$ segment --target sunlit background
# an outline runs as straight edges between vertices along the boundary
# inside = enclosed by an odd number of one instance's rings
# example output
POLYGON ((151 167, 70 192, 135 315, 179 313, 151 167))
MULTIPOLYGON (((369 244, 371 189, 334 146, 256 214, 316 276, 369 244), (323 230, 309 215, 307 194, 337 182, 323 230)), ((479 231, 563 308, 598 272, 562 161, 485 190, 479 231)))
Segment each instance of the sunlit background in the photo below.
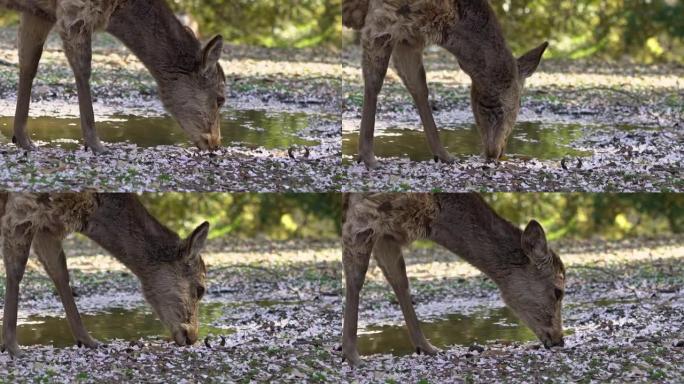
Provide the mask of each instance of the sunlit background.
MULTIPOLYGON (((301 238, 335 239, 339 234, 341 223, 342 195, 333 193, 325 194, 226 194, 216 193, 200 194, 165 193, 141 195, 143 202, 159 220, 185 235, 205 219, 212 224, 211 237, 231 236, 247 238, 257 236, 278 240, 301 238)), ((483 195, 500 215, 522 227, 533 217, 545 226, 549 239, 580 238, 598 237, 609 240, 640 236, 662 236, 684 232, 684 194, 647 194, 537 193, 494 193, 483 195)))
MULTIPOLYGON (((546 58, 564 58, 569 59, 594 58, 635 61, 645 63, 672 61, 683 62, 684 56, 684 2, 676 0, 659 0, 645 1, 623 0, 583 0, 579 1, 559 0, 490 0, 498 16, 508 42, 514 52, 524 52, 546 40, 550 41, 550 48, 546 58)), ((355 33, 346 31, 346 42, 356 38, 355 33)))
MULTIPOLYGON (((339 46, 341 29, 341 0, 201 0, 167 0, 176 13, 183 17, 183 21, 204 37, 219 33, 228 41, 235 44, 245 44, 272 47, 302 47, 321 46, 334 47, 339 46)), ((0 8, 0 27, 18 23, 18 14, 0 8)))

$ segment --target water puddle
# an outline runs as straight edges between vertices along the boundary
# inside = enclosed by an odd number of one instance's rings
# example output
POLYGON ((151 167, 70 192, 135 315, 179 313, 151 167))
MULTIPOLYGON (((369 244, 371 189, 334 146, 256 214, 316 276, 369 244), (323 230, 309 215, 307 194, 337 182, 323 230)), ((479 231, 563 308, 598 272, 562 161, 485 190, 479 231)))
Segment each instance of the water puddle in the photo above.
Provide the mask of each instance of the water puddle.
MULTIPOLYGON (((130 341, 142 338, 157 338, 170 339, 170 333, 152 312, 148 306, 132 309, 113 308, 100 312, 81 315, 84 325, 93 337, 99 341, 104 342, 119 339, 130 341)), ((19 345, 51 345, 55 347, 69 347, 74 345, 74 340, 65 316, 31 316, 23 318, 19 318, 17 332, 19 345)), ((223 304, 212 303, 210 304, 201 304, 199 317, 200 325, 200 340, 209 334, 225 335, 235 332, 227 328, 219 328, 208 325, 222 317, 227 306, 223 304)))
MULTIPOLYGON (((316 146, 316 142, 300 138, 296 135, 309 126, 309 115, 302 113, 268 112, 256 110, 231 110, 223 113, 221 122, 222 142, 224 146, 239 144, 251 146, 261 146, 271 149, 285 149, 295 145, 316 146)), ((118 143, 122 142, 135 144, 141 147, 151 147, 159 145, 173 145, 192 146, 187 137, 172 117, 144 117, 125 115, 117 115, 102 121, 96 121, 96 130, 103 141, 110 143, 118 143)), ((80 147, 81 137, 79 118, 30 117, 27 126, 33 140, 47 142, 52 146, 57 146, 67 149, 75 149, 80 147)), ((13 117, 0 117, 0 142, 9 142, 12 136, 13 124, 13 117)))
MULTIPOLYGON (((510 341, 527 342, 537 340, 533 332, 519 321, 508 308, 504 308, 476 312, 468 315, 460 314, 453 314, 441 319, 430 322, 422 322, 421 327, 427 339, 438 348, 445 348, 452 345, 461 345, 468 346, 474 344, 482 345, 498 341, 510 341)), ((359 352, 363 355, 369 355, 381 353, 390 353, 396 355, 406 355, 416 352, 410 342, 406 326, 402 323, 401 325, 381 326, 371 326, 360 330, 358 341, 359 352)))
MULTIPOLYGON (((562 159, 564 157, 581 157, 590 156, 591 152, 581 151, 571 148, 570 144, 584 136, 583 130, 584 126, 579 124, 553 124, 534 122, 520 122, 516 126, 508 142, 506 149, 506 156, 510 158, 534 158, 544 160, 562 159)), ((415 128, 397 127, 384 128, 376 131, 375 142, 375 154, 379 157, 390 157, 409 158, 414 161, 423 161, 432 159, 422 127, 415 128)), ((463 157, 473 155, 479 155, 483 152, 480 135, 475 125, 464 124, 445 128, 440 130, 440 137, 447 150, 456 157, 463 157)), ((357 153, 358 137, 358 132, 355 125, 353 130, 344 130, 343 135, 343 153, 348 159, 357 153)), ((619 126, 617 129, 626 129, 619 126)))

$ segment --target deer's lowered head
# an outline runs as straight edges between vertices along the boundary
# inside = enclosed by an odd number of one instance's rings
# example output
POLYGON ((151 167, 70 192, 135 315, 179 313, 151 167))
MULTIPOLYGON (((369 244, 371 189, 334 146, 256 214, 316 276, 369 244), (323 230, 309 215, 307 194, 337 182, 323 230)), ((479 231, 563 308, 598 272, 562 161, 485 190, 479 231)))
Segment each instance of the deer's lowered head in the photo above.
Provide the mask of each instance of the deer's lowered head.
POLYGON ((159 81, 161 99, 165 107, 177 121, 195 145, 202 150, 213 150, 218 148, 221 142, 220 121, 220 110, 225 102, 225 75, 219 63, 223 45, 222 36, 216 36, 203 46, 192 61, 191 69, 163 74, 164 79, 159 81))
POLYGON ((439 44, 455 55, 461 68, 472 79, 471 92, 471 105, 484 147, 484 154, 488 159, 497 160, 503 155, 508 138, 512 131, 518 115, 525 79, 533 74, 539 65, 542 56, 548 46, 547 41, 516 59, 513 55, 504 37, 502 28, 492 7, 487 0, 473 0, 469 1, 456 1, 458 11, 445 28, 439 44))
MULTIPOLYGON (((151 305, 163 324, 170 329, 173 339, 178 346, 193 345, 198 340, 198 315, 199 303, 205 292, 206 267, 200 255, 203 248, 208 234, 209 224, 205 222, 196 229, 187 239, 181 241, 175 252, 165 256, 165 260, 159 263, 147 266, 145 272, 140 275, 143 293, 146 299, 151 305)), ((172 247, 168 250, 173 252, 172 247)))
POLYGON ((488 159, 497 160, 504 154, 505 146, 517 119, 521 103, 521 97, 524 86, 525 79, 534 73, 548 44, 546 42, 513 61, 510 71, 503 71, 500 76, 488 77, 481 81, 474 80, 471 89, 471 106, 474 114, 475 120, 480 132, 485 155, 488 159))
POLYGON ((501 217, 478 195, 438 194, 437 199, 441 211, 431 224, 430 238, 460 256, 483 272, 496 283, 506 304, 535 334, 547 348, 564 345, 563 336, 561 310, 565 286, 565 270, 561 259, 549 248, 543 228, 537 221, 531 220, 523 231, 501 217))
POLYGON ((561 310, 565 287, 565 270, 562 261, 548 246, 544 231, 540 224, 533 220, 527 226, 523 232, 521 239, 521 255, 511 255, 517 261, 507 269, 506 273, 496 280, 501 290, 503 300, 532 330, 547 348, 564 345, 561 315, 561 310))
POLYGON ((200 254, 205 244, 209 229, 209 224, 205 222, 197 227, 188 238, 182 239, 174 232, 162 225, 148 212, 135 195, 123 194, 98 194, 98 206, 89 219, 83 233, 98 243, 131 270, 140 280, 144 296, 164 325, 171 331, 174 341, 181 346, 193 344, 198 339, 198 307, 205 290, 206 267, 200 254))

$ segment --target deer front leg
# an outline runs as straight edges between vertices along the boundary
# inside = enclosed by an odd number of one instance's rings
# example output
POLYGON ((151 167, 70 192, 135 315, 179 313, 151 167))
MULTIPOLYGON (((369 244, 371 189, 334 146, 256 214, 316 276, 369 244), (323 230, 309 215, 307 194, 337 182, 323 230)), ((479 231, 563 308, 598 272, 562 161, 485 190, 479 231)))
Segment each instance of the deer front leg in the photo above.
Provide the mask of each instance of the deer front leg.
POLYGON ((410 293, 408 278, 406 272, 405 262, 402 254, 400 245, 393 239, 389 237, 383 237, 377 241, 373 250, 373 254, 386 278, 392 287, 399 302, 409 331, 410 339, 418 354, 425 353, 429 355, 433 355, 439 352, 439 349, 430 344, 420 329, 419 322, 414 309, 410 293))
POLYGON ((375 122, 377 107, 377 99, 382 87, 389 63, 392 50, 391 45, 386 42, 374 41, 364 41, 363 46, 363 52, 362 67, 364 83, 364 96, 360 134, 359 143, 359 162, 363 161, 368 169, 373 169, 377 168, 378 164, 374 154, 373 146, 375 122))
POLYGON ((393 63, 401 79, 411 95, 418 110, 430 149, 435 158, 435 161, 441 161, 447 163, 451 163, 455 160, 445 149, 440 140, 438 130, 432 114, 432 110, 429 103, 429 94, 426 79, 426 73, 422 62, 423 49, 422 45, 415 46, 403 44, 399 44, 395 48, 393 59, 393 63))
POLYGON ((84 345, 90 348, 96 348, 99 344, 96 340, 91 337, 83 324, 75 302, 70 284, 69 274, 66 263, 66 258, 62 246, 61 241, 47 232, 43 231, 39 231, 35 236, 33 243, 33 247, 34 251, 45 268, 48 274, 54 283, 64 307, 69 325, 76 342, 79 346, 84 345))
POLYGON ((343 262, 345 273, 345 283, 346 287, 343 330, 342 345, 342 349, 345 359, 353 366, 359 365, 361 361, 358 353, 357 344, 358 316, 360 293, 364 283, 370 259, 372 244, 354 244, 349 238, 343 238, 343 262))
POLYGON ((14 130, 13 141, 20 147, 26 150, 34 150, 35 148, 28 135, 26 126, 29 112, 32 84, 35 77, 40 59, 42 55, 44 43, 54 23, 40 18, 29 13, 22 13, 19 31, 19 62, 20 72, 14 123, 14 130))
POLYGON ((3 343, 0 349, 3 353, 6 349, 12 358, 16 358, 21 357, 21 352, 17 341, 16 332, 20 283, 23 277, 29 254, 33 234, 30 228, 30 224, 26 224, 11 228, 2 228, 3 235, 2 240, 2 251, 6 274, 5 305, 3 319, 3 343))
POLYGON ((96 154, 103 153, 105 150, 99 139, 95 130, 94 121, 94 115, 92 103, 91 90, 89 82, 91 74, 91 65, 92 49, 91 44, 92 32, 80 23, 76 23, 71 29, 60 32, 64 45, 65 52, 75 77, 78 95, 81 127, 86 147, 91 149, 96 154))

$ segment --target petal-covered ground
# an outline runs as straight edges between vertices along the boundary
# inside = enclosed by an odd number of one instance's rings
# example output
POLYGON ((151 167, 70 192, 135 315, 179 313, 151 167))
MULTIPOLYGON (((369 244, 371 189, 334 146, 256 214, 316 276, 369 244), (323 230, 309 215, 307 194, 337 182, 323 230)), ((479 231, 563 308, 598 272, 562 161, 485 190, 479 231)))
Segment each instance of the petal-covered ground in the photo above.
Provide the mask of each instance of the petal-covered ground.
MULTIPOLYGON (((354 146, 343 151, 345 159, 343 190, 446 191, 480 190, 498 191, 679 191, 684 189, 682 170, 684 163, 684 70, 678 65, 658 65, 642 66, 629 63, 579 62, 564 62, 544 60, 535 74, 527 80, 518 122, 529 123, 580 125, 582 134, 565 145, 570 149, 585 153, 580 164, 575 157, 544 158, 534 155, 515 156, 491 165, 483 160, 481 145, 477 141, 468 153, 453 153, 458 158, 454 164, 436 164, 431 161, 410 161, 407 155, 387 155, 375 150, 381 167, 371 172, 356 163, 357 152, 354 146)), ((469 99, 470 79, 459 68, 454 58, 442 49, 431 47, 426 51, 425 62, 432 106, 437 125, 443 129, 443 134, 453 134, 456 125, 469 127, 474 124, 469 99)), ((394 71, 390 69, 378 102, 376 141, 397 142, 396 133, 388 134, 384 129, 395 127, 417 132, 423 129, 410 96, 394 71)), ((359 47, 347 44, 343 53, 343 135, 358 135, 363 97, 359 47)), ((427 142, 421 134, 420 139, 402 143, 408 147, 406 151, 427 151, 427 142)))
MULTIPOLYGON (((11 124, 0 128, 4 134, 0 134, 0 189, 8 190, 56 191, 95 190, 118 191, 303 191, 312 192, 339 189, 337 182, 341 160, 341 141, 339 57, 335 52, 304 50, 271 50, 256 48, 230 46, 225 48, 222 64, 227 77, 228 109, 273 112, 306 113, 309 121, 308 127, 292 135, 298 139, 314 143, 306 146, 283 146, 272 148, 247 141, 229 144, 211 155, 187 149, 189 144, 144 146, 119 142, 105 144, 108 153, 96 157, 73 148, 63 149, 59 140, 37 142, 40 150, 28 153, 11 144, 11 124)), ((156 117, 166 115, 158 99, 156 84, 139 60, 112 37, 99 33, 94 42, 92 87, 96 122, 122 115, 133 115, 139 117, 156 117)), ((76 87, 58 38, 51 34, 34 84, 30 117, 79 117, 76 87)), ((18 77, 15 28, 0 29, 0 117, 14 115, 18 77)))
MULTIPOLYGON (((594 381, 639 382, 681 382, 684 378, 684 239, 680 237, 651 240, 566 242, 555 246, 567 265, 567 286, 563 312, 567 332, 565 348, 547 351, 536 342, 493 341, 479 345, 446 345, 439 356, 376 354, 363 357, 363 366, 353 369, 343 362, 339 350, 343 289, 339 245, 335 242, 212 242, 205 256, 209 271, 209 287, 204 306, 225 305, 213 320, 200 319, 211 331, 208 337, 191 348, 179 348, 164 340, 165 334, 141 339, 107 340, 108 345, 95 350, 51 347, 50 343, 23 347, 25 356, 13 362, 6 354, 0 355, 0 382, 114 382, 143 380, 151 382, 241 382, 277 380, 287 382, 541 382, 590 382, 594 381)), ((441 248, 414 247, 407 252, 407 264, 418 315, 425 322, 435 322, 451 314, 503 306, 494 285, 473 268, 441 248)), ((111 307, 134 308, 144 306, 134 277, 115 261, 89 242, 74 236, 66 245, 80 312, 97 314, 111 307)), ((402 324, 401 312, 378 268, 372 265, 362 296, 360 326, 402 324)), ((61 314, 61 307, 49 280, 32 259, 22 288, 21 316, 61 314)))

